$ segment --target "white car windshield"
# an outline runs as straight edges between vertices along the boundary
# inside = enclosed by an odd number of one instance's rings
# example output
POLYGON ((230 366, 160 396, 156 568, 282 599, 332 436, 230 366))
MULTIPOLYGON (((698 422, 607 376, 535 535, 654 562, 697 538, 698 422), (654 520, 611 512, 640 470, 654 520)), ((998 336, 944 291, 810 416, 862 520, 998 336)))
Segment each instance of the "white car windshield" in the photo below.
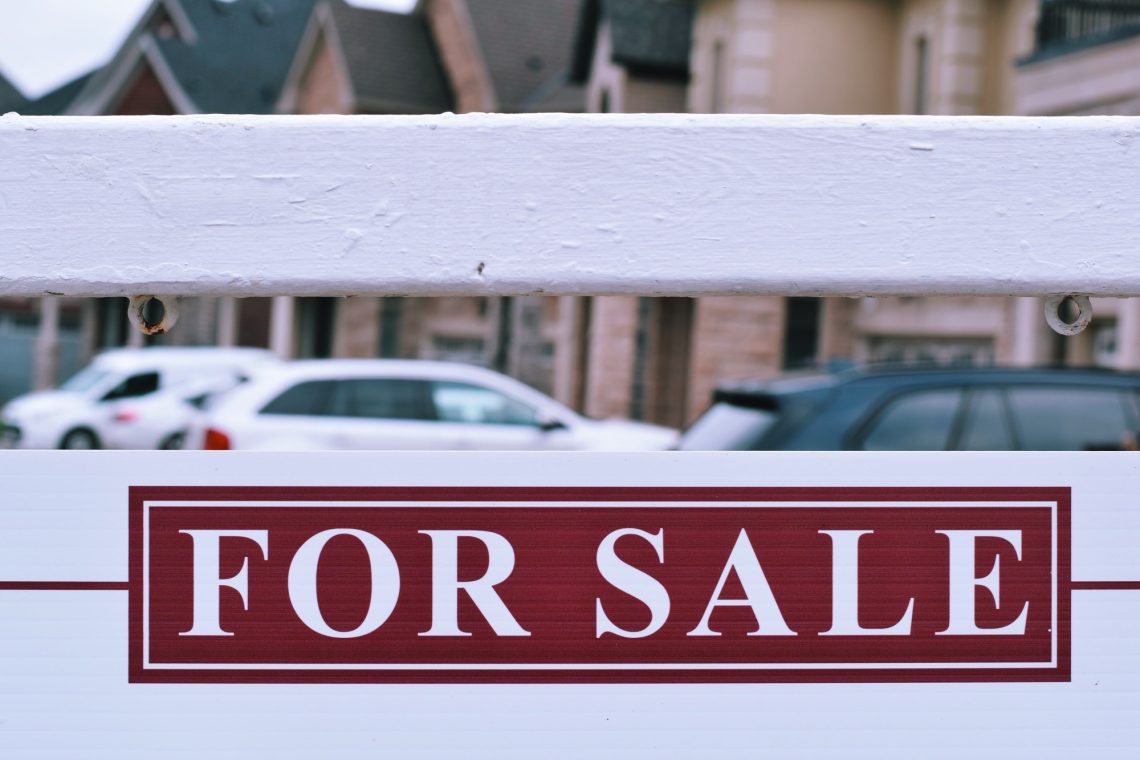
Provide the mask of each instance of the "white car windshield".
POLYGON ((60 390, 78 393, 83 393, 102 383, 112 373, 89 366, 80 371, 60 386, 60 390))

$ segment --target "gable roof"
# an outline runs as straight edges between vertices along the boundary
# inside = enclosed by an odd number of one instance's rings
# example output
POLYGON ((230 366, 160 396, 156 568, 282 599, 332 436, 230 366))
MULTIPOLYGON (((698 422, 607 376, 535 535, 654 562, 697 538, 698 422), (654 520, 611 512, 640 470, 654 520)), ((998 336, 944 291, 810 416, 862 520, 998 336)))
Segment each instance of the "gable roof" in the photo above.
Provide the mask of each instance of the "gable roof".
POLYGON ((24 113, 27 100, 19 90, 5 78, 2 72, 0 72, 0 115, 9 112, 13 112, 24 113))
POLYGON ((465 0, 477 41, 491 79, 499 109, 505 111, 548 110, 543 104, 557 104, 558 110, 584 110, 584 95, 580 88, 572 86, 567 76, 577 20, 584 0, 465 0))
POLYGON ((572 68, 572 79, 580 83, 588 80, 599 27, 604 23, 608 24, 612 43, 612 59, 614 63, 641 74, 684 79, 688 77, 692 30, 695 9, 693 0, 586 0, 580 18, 572 68))
POLYGON ((143 67, 149 66, 157 76, 171 102, 183 113, 272 113, 315 0, 152 0, 112 60, 89 79, 68 112, 94 114, 111 112, 126 93, 143 67), (155 33, 166 21, 170 21, 168 33, 155 33))
POLYGON ((158 50, 186 94, 203 113, 272 113, 314 4, 313 0, 183 0, 181 4, 196 34, 193 42, 177 37, 156 40, 158 50))
POLYGON ((355 107, 358 112, 411 113, 437 113, 453 108, 453 98, 444 68, 425 18, 419 13, 405 14, 350 6, 342 0, 329 0, 328 5, 328 22, 334 27, 345 65, 355 107))

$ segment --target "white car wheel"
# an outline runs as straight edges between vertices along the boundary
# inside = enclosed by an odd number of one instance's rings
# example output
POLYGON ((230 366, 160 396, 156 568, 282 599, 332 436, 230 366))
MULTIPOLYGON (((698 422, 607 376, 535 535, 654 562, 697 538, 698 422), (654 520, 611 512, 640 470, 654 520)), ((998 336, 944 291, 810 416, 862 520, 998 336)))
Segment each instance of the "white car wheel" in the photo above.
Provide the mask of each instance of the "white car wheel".
POLYGON ((159 445, 159 450, 180 450, 184 448, 186 435, 184 432, 176 432, 166 437, 159 445))
POLYGON ((73 449, 77 450, 90 449, 100 449, 99 441, 94 432, 86 429, 75 429, 68 432, 63 438, 60 443, 59 449, 73 449))

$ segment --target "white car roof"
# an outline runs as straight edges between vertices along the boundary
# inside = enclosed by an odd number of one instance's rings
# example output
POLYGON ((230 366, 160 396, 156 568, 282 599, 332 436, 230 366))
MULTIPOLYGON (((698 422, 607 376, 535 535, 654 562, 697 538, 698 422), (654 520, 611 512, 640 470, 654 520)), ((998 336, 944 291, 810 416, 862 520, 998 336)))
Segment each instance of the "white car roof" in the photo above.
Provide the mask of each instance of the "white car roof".
POLYGON ((211 365, 242 365, 259 364, 279 361, 273 353, 264 349, 248 348, 186 347, 150 347, 135 349, 115 349, 101 353, 94 358, 93 364, 102 368, 124 370, 151 368, 160 369, 167 366, 211 365))
POLYGON ((379 359, 320 359, 316 360, 296 360, 267 368, 267 373, 287 376, 293 380, 352 377, 409 377, 444 380, 461 380, 516 383, 516 381, 502 374, 479 366, 454 362, 423 360, 379 359))

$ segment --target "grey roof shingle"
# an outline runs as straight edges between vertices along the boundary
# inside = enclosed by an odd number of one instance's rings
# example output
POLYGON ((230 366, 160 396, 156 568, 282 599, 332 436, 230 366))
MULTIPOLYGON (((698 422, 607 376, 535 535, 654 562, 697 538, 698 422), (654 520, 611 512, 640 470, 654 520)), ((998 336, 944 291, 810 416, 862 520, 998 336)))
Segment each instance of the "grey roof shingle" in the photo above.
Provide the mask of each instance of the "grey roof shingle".
POLYGON ((450 110, 453 106, 452 94, 445 71, 425 18, 420 13, 404 14, 351 6, 340 0, 332 0, 330 4, 331 18, 342 47, 357 110, 363 112, 406 113, 436 113, 450 110))
POLYGON ((588 78, 599 26, 603 21, 608 23, 612 42, 612 61, 633 71, 662 76, 684 78, 688 77, 694 8, 693 0, 587 0, 580 18, 573 64, 573 80, 583 83, 588 78))
POLYGON ((500 110, 507 111, 553 110, 545 105, 556 105, 557 110, 582 110, 584 98, 580 89, 561 86, 552 89, 552 83, 566 82, 577 23, 583 0, 467 0, 468 9, 480 47, 495 90, 500 110))
POLYGON ((177 38, 155 40, 159 51, 183 89, 203 113, 270 113, 274 111, 285 79, 316 0, 180 0, 180 4, 196 33, 196 39, 188 41, 177 38))

